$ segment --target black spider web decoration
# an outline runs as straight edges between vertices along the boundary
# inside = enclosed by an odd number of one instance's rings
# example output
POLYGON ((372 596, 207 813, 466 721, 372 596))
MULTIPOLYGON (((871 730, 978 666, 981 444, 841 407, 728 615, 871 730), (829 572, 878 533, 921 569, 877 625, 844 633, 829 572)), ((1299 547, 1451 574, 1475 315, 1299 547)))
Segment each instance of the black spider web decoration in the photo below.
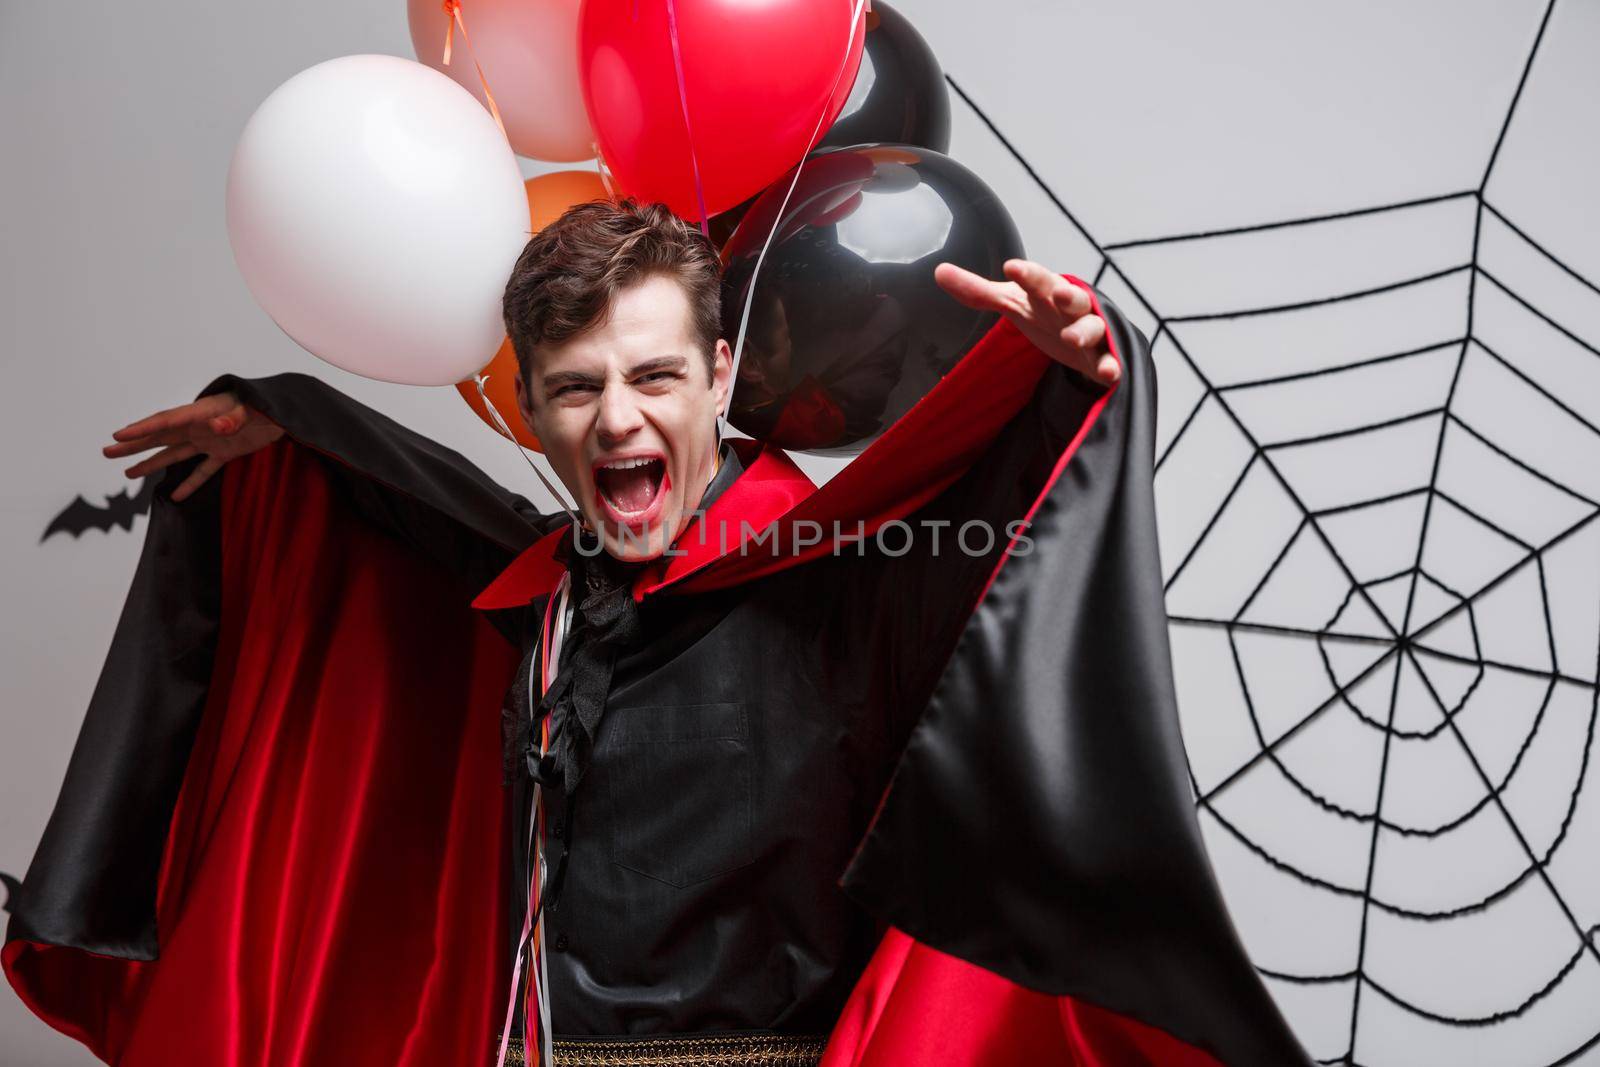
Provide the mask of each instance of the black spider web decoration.
MULTIPOLYGON (((1569 423, 1590 466, 1600 470, 1600 425, 1497 350, 1479 326, 1481 297, 1492 292, 1590 358, 1600 360, 1600 349, 1488 268, 1480 251, 1488 218, 1549 267, 1594 297, 1600 288, 1536 241, 1488 199, 1488 186, 1555 8, 1549 0, 1479 183, 1472 189, 1351 211, 1248 226, 1108 244, 1100 243, 954 78, 948 84, 1101 259, 1093 284, 1113 283, 1153 319, 1152 347, 1198 379, 1199 396, 1156 460, 1157 476, 1207 420, 1219 420, 1246 443, 1249 456, 1166 576, 1173 636, 1190 629, 1223 636, 1253 738, 1253 754, 1224 773, 1201 780, 1190 766, 1198 809, 1243 849, 1305 887, 1351 900, 1360 910, 1354 967, 1334 973, 1301 973, 1258 966, 1264 976, 1299 987, 1350 985, 1350 1009, 1342 1050, 1318 1061, 1355 1066, 1358 1034, 1375 1001, 1413 1017, 1469 1032, 1508 1023, 1555 996, 1586 958, 1600 964, 1599 924, 1587 926, 1551 876, 1550 865, 1569 836, 1590 767, 1600 695, 1600 646, 1575 650, 1559 640, 1552 612, 1554 556, 1577 551, 1600 529, 1600 485, 1582 485, 1523 456, 1457 396, 1469 359, 1498 367, 1547 409, 1540 417, 1569 423), (1472 211, 1471 255, 1463 262, 1379 285, 1305 301, 1216 312, 1163 316, 1142 292, 1126 262, 1133 250, 1335 225, 1382 214, 1421 211, 1451 203, 1472 211), (1416 1001, 1378 981, 1368 961, 1372 922, 1436 923, 1483 913, 1517 896, 1519 889, 1542 889, 1556 908, 1572 953, 1547 979, 1492 1010, 1452 1013, 1416 1001), (1352 361, 1347 358, 1307 370, 1222 382, 1179 336, 1198 325, 1294 315, 1465 281, 1464 322, 1459 334, 1352 361), (1363 423, 1265 441, 1243 409, 1281 391, 1315 389, 1341 376, 1388 372, 1427 361, 1451 365, 1442 402, 1363 423), (1380 886, 1380 839, 1435 843, 1489 818, 1509 829, 1522 868, 1446 907, 1425 907, 1380 886), (1269 767, 1306 802, 1366 836, 1360 884, 1340 880, 1261 843, 1222 810, 1230 791, 1269 767), (1291 504, 1294 521, 1265 569, 1232 610, 1188 614, 1173 610, 1174 588, 1225 535, 1221 530, 1262 482, 1291 504), (1292 458, 1351 443, 1431 434, 1431 462, 1422 483, 1318 505, 1307 501, 1292 458), (1508 797, 1528 755, 1557 716, 1577 726, 1579 756, 1557 827, 1547 842, 1525 829, 1508 797), (1399 753, 1442 745, 1464 758, 1479 797, 1463 809, 1431 820, 1401 819, 1384 804, 1402 774, 1399 753), (1351 802, 1289 757, 1297 741, 1337 714, 1380 746, 1371 806, 1351 802), (1441 475, 1448 444, 1560 501, 1558 529, 1535 536, 1469 500, 1468 489, 1441 475), (1328 694, 1308 710, 1274 716, 1252 688, 1252 640, 1315 654, 1328 694), (1374 576, 1346 557, 1340 524, 1389 522, 1389 514, 1421 511, 1409 564, 1374 576), (1334 568, 1345 592, 1311 622, 1286 623, 1257 608, 1277 598, 1310 556, 1334 568), (1520 737, 1496 763, 1474 744, 1472 709, 1506 702, 1508 684, 1519 685, 1534 703, 1520 737), (1441 573, 1436 544, 1467 531, 1498 544, 1494 568, 1465 585, 1441 573), (1532 617, 1521 621, 1538 633, 1543 659, 1500 657, 1483 633, 1503 614, 1511 590, 1532 617)), ((1570 1064, 1600 1042, 1600 1021, 1593 1034, 1546 1065, 1570 1064)), ((1582 592, 1600 603, 1600 586, 1582 592)))

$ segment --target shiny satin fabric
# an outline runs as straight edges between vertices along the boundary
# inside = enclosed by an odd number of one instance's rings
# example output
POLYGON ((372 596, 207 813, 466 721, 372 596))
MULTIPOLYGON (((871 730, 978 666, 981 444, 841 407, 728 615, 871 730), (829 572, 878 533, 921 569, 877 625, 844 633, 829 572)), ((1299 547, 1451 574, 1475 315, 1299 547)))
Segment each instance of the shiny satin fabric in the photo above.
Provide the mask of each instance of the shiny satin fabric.
MULTIPOLYGON (((928 701, 942 671, 956 672, 977 656, 957 643, 972 640, 970 613, 1002 559, 998 550, 981 557, 916 550, 888 560, 869 552, 849 567, 823 553, 800 568, 779 557, 731 556, 708 561, 680 560, 687 580, 659 585, 682 635, 651 639, 667 656, 640 659, 618 676, 665 705, 712 699, 706 713, 752 701, 753 721, 793 722, 774 736, 801 738, 800 721, 854 706, 886 708, 890 752, 900 753, 913 721, 918 724, 899 774, 912 776, 889 793, 888 805, 917 788, 941 790, 941 802, 962 804, 962 819, 897 823, 886 847, 864 846, 870 864, 896 848, 928 865, 916 881, 901 877, 882 891, 872 878, 847 885, 876 915, 901 915, 920 936, 954 937, 968 951, 976 945, 996 972, 1018 982, 1019 960, 1039 963, 1021 984, 1098 1000, 1097 986, 1128 982, 1132 994, 1122 1009, 1139 1018, 1191 1025, 1184 1035, 1250 1063, 1296 1063, 1301 1054, 1236 940, 1206 863, 1193 816, 1177 791, 1185 782, 1173 706, 1153 702, 1141 707, 1135 744, 1150 744, 1156 751, 1120 757, 1119 768, 1134 767, 1158 803, 1145 820, 1107 818, 1097 799, 1072 790, 1070 782, 1087 779, 1081 761, 1117 762, 1118 756, 1087 746, 1044 766, 1057 731, 1075 725, 1058 704, 1063 675, 1096 684, 1102 671, 1119 674, 1118 654, 1143 674, 1122 684, 1171 685, 1165 645, 1137 645, 1151 634, 1102 628, 1131 645, 1124 651, 1087 642, 1050 652, 1051 634, 1071 635, 1051 622, 1027 620, 1041 632, 1020 637, 1011 618, 979 648, 995 657, 979 687, 962 693, 962 749, 942 754, 941 778, 916 778, 917 747, 941 736, 942 700, 928 701), (1105 865, 1105 877, 1119 880, 1110 900, 1091 900, 1081 921, 1101 922, 1114 907, 1130 952, 1105 938, 1092 955, 1079 956, 1060 943, 1059 926, 1074 927, 1069 882, 1040 889, 1035 857, 1053 878, 1072 854, 1110 848, 1124 866, 1105 865), (1206 958, 1203 965, 1175 956, 1179 971, 1146 980, 1139 971, 1168 963, 1156 938, 1168 935, 1174 915, 1193 921, 1196 930, 1183 944, 1206 958), (761 619, 781 619, 785 628, 815 635, 807 645, 775 655, 763 645, 761 619), (1199 1021, 1184 1002, 1160 1002, 1166 990, 1203 986, 1220 980, 1221 994, 1199 1021), (1004 856, 973 864, 969 858, 995 852, 979 835, 1013 818, 1028 829, 1005 839, 1004 856), (838 683, 862 664, 892 664, 880 689, 855 689, 838 683), (836 675, 825 690, 785 674, 794 659, 818 655, 817 676, 836 675), (945 893, 953 880, 965 880, 949 892, 966 900, 967 910, 921 904, 932 886, 945 893), (1035 790, 1055 805, 1036 814, 1015 814, 1008 801, 1035 790), (705 593, 716 588, 734 594, 704 624, 689 621, 716 601, 705 593), (797 716, 787 695, 796 692, 817 709, 797 716), (723 569, 743 569, 744 581, 726 586, 717 576, 723 569), (1167 899, 1151 895, 1152 881, 1173 886, 1167 899), (1012 655, 1037 639, 1034 660, 1012 655), (1001 866, 1007 873, 990 887, 986 874, 1001 866), (949 930, 930 926, 929 913, 949 921, 949 930), (1038 689, 1014 693, 1001 678, 1038 689), (1006 894, 1015 891, 1023 903, 1008 908, 1006 894), (1158 844, 1126 835, 1130 826, 1158 844), (1147 916, 1128 909, 1156 904, 1147 916)), ((596 781, 632 780, 622 805, 598 789, 594 801, 578 800, 577 851, 564 893, 573 893, 552 929, 571 934, 569 953, 552 957, 554 999, 572 1005, 566 1023, 601 1032, 709 1025, 706 1007, 715 1005, 723 1025, 792 1025, 796 1016, 773 1013, 773 988, 758 961, 684 948, 684 931, 717 925, 742 932, 729 943, 760 945, 784 939, 803 948, 830 927, 790 918, 782 931, 741 926, 745 899, 773 903, 798 916, 806 911, 784 903, 826 892, 812 887, 817 873, 764 858, 759 870, 782 875, 773 883, 732 880, 693 887, 674 877, 674 863, 739 859, 761 849, 761 839, 734 839, 716 812, 750 810, 746 771, 736 763, 718 763, 710 749, 698 758, 705 779, 676 774, 655 755, 648 775, 600 748, 596 781), (618 856, 595 851, 594 841, 642 833, 660 865, 655 881, 619 882, 618 856), (652 835, 648 827, 661 813, 684 806, 689 797, 708 805, 699 816, 652 835), (642 957, 664 995, 657 1004, 626 978, 638 965, 642 957), (728 988, 714 992, 712 975, 722 976, 728 988)), ((1159 561, 1108 551, 1103 558, 1080 547, 1118 537, 1137 546, 1141 532, 1139 514, 1109 514, 1106 502, 1149 497, 1150 472, 1135 449, 1095 444, 1126 421, 1125 408, 1150 401, 1144 388, 1106 394, 1058 367, 1031 368, 1040 377, 959 478, 910 515, 913 524, 983 518, 994 528, 1022 515, 1037 520, 1070 490, 1085 493, 1071 502, 1090 527, 1069 538, 1034 527, 1034 550, 1008 561, 997 573, 1008 576, 1034 556, 1076 567, 1119 567, 1129 558, 1155 581, 1155 617, 1160 625, 1159 561), (1098 497, 1091 499, 1073 472, 1088 463, 1098 497)), ((662 727, 675 738, 717 738, 759 769, 758 780, 808 783, 819 798, 846 797, 883 775, 883 767, 813 761, 801 775, 803 744, 787 752, 748 734, 731 714, 728 723, 674 722, 662 727)), ((1065 997, 1051 1010, 1075 1037, 1075 1059, 1121 1064, 1153 1062, 1126 1033, 1139 1028, 1129 1020, 1090 1025, 1090 1006, 1065 997)), ((1053 575, 1025 588, 1043 607, 1098 619, 1101 611, 1150 609, 1149 583, 1088 604, 1062 592, 1090 587, 1081 575, 1066 581, 1053 575)), ((797 507, 828 497, 841 514, 871 514, 865 458, 833 491, 820 490, 797 507)), ((1136 366, 1141 386, 1152 381, 1148 352, 1117 310, 1107 307, 1120 354, 1136 366)), ((860 826, 820 807, 804 816, 817 840, 857 839, 860 826)), ((899 454, 919 420, 941 410, 945 397, 931 395, 927 405, 879 442, 878 455, 899 454)), ((796 816, 768 802, 746 823, 760 832, 790 825, 796 816)), ((998 347, 968 357, 1025 376, 1019 353, 998 347)), ((631 708, 627 684, 618 710, 628 723, 663 714, 663 707, 631 708)), ((775 1001, 801 1008, 811 979, 801 979, 775 1001)), ((1102 745, 1128 744, 1121 719, 1106 721, 1102 745)), ((836 721, 842 739, 861 732, 847 718, 836 721)), ((1005 329, 984 344, 1005 345, 1005 329)), ((720 873, 694 870, 690 882, 720 873)), ((680 718, 703 709, 673 708, 680 718)), ((875 479, 880 492, 894 480, 875 479)))
POLYGON ((842 882, 867 907, 925 944, 1041 992, 1083 999, 1154 1024, 1238 1067, 1276 1067, 1309 1063, 1240 944, 1209 864, 1192 803, 1171 671, 1153 499, 1156 372, 1145 340, 1114 307, 1096 297, 1124 374, 1063 453, 1028 515, 1035 552, 1008 557, 997 567, 931 694, 870 830, 842 882))
POLYGON ((545 913, 546 960, 554 1035, 648 1035, 730 1030, 827 1033, 877 941, 874 919, 837 889, 836 880, 880 793, 892 761, 883 729, 856 721, 864 703, 829 696, 867 693, 874 683, 864 670, 841 665, 825 680, 815 656, 780 654, 796 635, 830 629, 798 573, 768 583, 755 595, 739 590, 641 604, 645 643, 619 657, 589 770, 572 797, 546 791, 546 858, 560 877, 559 894, 545 913))
MULTIPOLYGON (((191 1062, 308 1067, 383 1052, 378 1062, 482 1063, 509 975, 507 919, 513 891, 500 812, 498 708, 516 658, 482 618, 516 642, 526 628, 521 608, 470 615, 465 599, 562 518, 541 516, 458 457, 304 375, 217 380, 287 427, 287 441, 228 470, 222 486, 268 485, 224 502, 211 486, 181 507, 157 498, 142 564, 61 796, 8 930, 5 973, 34 1011, 115 1062, 142 1064, 176 1034, 191 1062), (216 577, 242 567, 278 577, 277 594, 230 604, 216 577), (283 655, 287 634, 328 625, 340 656, 283 655), (406 688, 378 676, 391 661, 444 669, 406 688), (397 915, 384 902, 412 880, 419 894, 397 915), (382 824, 388 814, 422 822, 416 837, 382 824), (315 760, 310 738, 330 739, 340 761, 315 760), (248 623, 255 637, 218 637, 248 623), (232 685, 242 667, 254 689, 232 685)), ((1174 804, 1176 744, 1158 596, 1148 499, 1148 390, 1122 388, 1103 406, 1000 326, 909 415, 841 476, 805 500, 802 483, 776 470, 767 504, 907 515, 915 508, 971 506, 952 489, 1036 391, 1050 450, 1031 449, 994 506, 1021 514, 1049 487, 1036 515, 1046 551, 1007 563, 970 620, 993 564, 960 576, 972 599, 956 613, 918 611, 917 596, 945 597, 928 582, 845 583, 857 614, 917 654, 896 677, 907 698, 887 736, 911 736, 891 789, 845 883, 882 931, 887 920, 946 955, 894 967, 895 940, 862 943, 838 974, 873 961, 849 992, 833 1042, 872 1063, 963 1062, 919 1044, 918 1005, 960 1032, 945 1037, 974 1063, 1006 1063, 1007 1050, 1043 1048, 1053 1067, 1190 1065, 1140 1036, 1154 1024, 1239 1064, 1304 1062, 1237 944, 1192 830, 1193 810, 1174 804), (1073 780, 1018 775, 1014 754, 1070 725, 1107 767, 1072 764, 1073 780), (1091 704, 1060 702, 1086 685, 1133 691, 1122 716, 1082 721, 1091 704), (1081 854, 1122 889, 1101 898, 1055 880, 1081 854), (1131 646, 1108 658, 1089 628, 1029 632, 1024 624, 1063 618, 1105 619, 1104 634, 1131 646), (1012 1044, 1044 1018, 1067 1035, 1064 1046, 1012 1044), (1152 790, 1146 823, 1126 821, 1127 784, 1152 790), (1083 668, 1105 662, 1139 669, 1138 677, 1083 668), (932 458, 941 466, 919 478, 902 467, 932 458), (918 620, 953 620, 950 630, 919 631, 918 620), (1186 932, 1173 926, 1182 907, 1195 908, 1186 932), (1037 811, 1007 803, 1037 791, 1037 811), (1120 785, 1106 776, 1129 770, 1145 777, 1120 785)), ((746 586, 803 575, 805 569, 751 558, 666 573, 661 591, 746 597, 746 586)), ((637 840, 619 851, 666 882, 739 875, 719 848, 667 861, 637 840)), ((1150 378, 1141 342, 1109 304, 1105 309, 1131 377, 1150 378)), ((873 810, 855 799, 850 806, 865 826, 873 810)), ((792 938, 782 922, 760 937, 792 938)))
POLYGON ((905 1064, 960 1064, 967 1067, 1220 1067, 1218 1060, 1160 1030, 1072 998, 1053 996, 1026 989, 979 967, 921 944, 895 928, 887 931, 833 1032, 820 1067, 900 1067, 905 1064))
MULTIPOLYGON (((32 1010, 108 1062, 131 1067, 200 1063, 220 1067, 311 1067, 347 1062, 430 1067, 487 1063, 496 997, 508 962, 500 932, 506 863, 496 707, 516 663, 515 649, 466 604, 453 578, 364 521, 342 501, 315 455, 285 441, 230 466, 198 507, 158 504, 157 520, 169 528, 150 537, 115 645, 130 654, 166 627, 150 588, 189 571, 194 561, 172 556, 171 524, 220 522, 215 665, 191 748, 180 737, 148 764, 125 767, 152 790, 182 780, 171 822, 155 829, 160 866, 148 934, 159 937, 159 959, 120 959, 146 926, 120 915, 98 926, 77 914, 82 905, 109 906, 144 887, 118 877, 119 862, 145 854, 131 842, 109 842, 104 856, 64 851, 92 838, 65 832, 73 813, 60 809, 25 883, 30 891, 11 923, 4 954, 6 975, 32 1010)), ((141 707, 122 702, 117 687, 160 675, 166 664, 157 658, 108 670, 89 725, 110 726, 113 711, 137 729, 141 707)), ((119 806, 144 800, 137 786, 109 795, 82 781, 73 806, 115 819, 119 806)), ((74 761, 116 755, 117 740, 89 730, 74 761)))
MULTIPOLYGON (((640 639, 617 656, 590 763, 575 795, 547 791, 546 854, 560 880, 544 919, 554 1034, 666 1034, 726 1028, 815 1033, 832 1025, 883 930, 874 917, 843 894, 836 883, 867 825, 931 683, 1006 541, 973 539, 973 552, 959 550, 957 528, 965 521, 997 528, 1024 512, 1096 395, 1065 369, 1051 366, 1045 381, 959 476, 909 518, 904 544, 866 542, 724 588, 643 595, 638 607, 640 639)), ((761 511, 768 475, 786 486, 788 476, 759 459, 707 512, 730 504, 741 517, 761 511)), ((585 628, 577 627, 557 680, 581 665, 585 628)))

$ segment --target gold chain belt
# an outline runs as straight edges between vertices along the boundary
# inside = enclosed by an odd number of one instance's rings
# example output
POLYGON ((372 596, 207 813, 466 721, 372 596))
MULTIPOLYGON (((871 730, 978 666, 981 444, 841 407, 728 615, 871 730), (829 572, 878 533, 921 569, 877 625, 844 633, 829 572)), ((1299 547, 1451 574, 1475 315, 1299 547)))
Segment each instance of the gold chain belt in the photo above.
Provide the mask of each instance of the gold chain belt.
MULTIPOLYGON (((553 1067, 818 1067, 827 1041, 825 1036, 801 1036, 777 1034, 733 1034, 725 1035, 645 1038, 553 1038, 553 1067)), ((507 1064, 523 1067, 527 1064, 522 1039, 514 1036, 508 1042, 507 1064)))

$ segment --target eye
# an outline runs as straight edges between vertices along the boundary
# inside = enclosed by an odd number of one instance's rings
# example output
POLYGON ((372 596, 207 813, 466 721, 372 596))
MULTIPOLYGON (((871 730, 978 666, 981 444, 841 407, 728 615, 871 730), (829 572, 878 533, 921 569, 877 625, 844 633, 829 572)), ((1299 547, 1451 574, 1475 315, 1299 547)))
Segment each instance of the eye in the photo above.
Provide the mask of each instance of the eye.
POLYGON ((571 383, 560 386, 551 393, 551 397, 563 397, 578 391, 593 391, 594 387, 590 385, 582 383, 571 383))

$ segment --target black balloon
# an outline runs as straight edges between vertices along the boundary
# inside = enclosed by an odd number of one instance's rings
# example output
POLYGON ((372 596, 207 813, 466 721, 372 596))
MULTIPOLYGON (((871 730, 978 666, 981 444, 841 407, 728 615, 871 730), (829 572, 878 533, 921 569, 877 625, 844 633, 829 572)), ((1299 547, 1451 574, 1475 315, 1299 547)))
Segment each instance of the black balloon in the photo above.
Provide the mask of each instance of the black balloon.
POLYGON ((865 145, 819 152, 808 158, 781 220, 777 213, 793 174, 786 175, 756 199, 724 248, 723 329, 731 344, 737 336, 757 258, 775 223, 778 229, 757 275, 729 418, 733 425, 752 436, 794 450, 843 455, 856 454, 915 403, 994 325, 999 315, 964 307, 936 284, 935 265, 946 260, 990 278, 999 278, 1004 260, 1024 255, 1019 233, 999 198, 973 173, 943 154, 908 145, 865 145))
POLYGON ((872 0, 861 62, 853 87, 841 113, 819 143, 819 148, 848 146, 876 142, 893 142, 929 148, 942 153, 949 150, 951 114, 948 92, 941 67, 927 43, 906 18, 881 0, 872 0))
POLYGON ((759 193, 740 204, 712 216, 708 221, 708 234, 714 245, 719 248, 725 245, 745 213, 760 195, 759 193))

